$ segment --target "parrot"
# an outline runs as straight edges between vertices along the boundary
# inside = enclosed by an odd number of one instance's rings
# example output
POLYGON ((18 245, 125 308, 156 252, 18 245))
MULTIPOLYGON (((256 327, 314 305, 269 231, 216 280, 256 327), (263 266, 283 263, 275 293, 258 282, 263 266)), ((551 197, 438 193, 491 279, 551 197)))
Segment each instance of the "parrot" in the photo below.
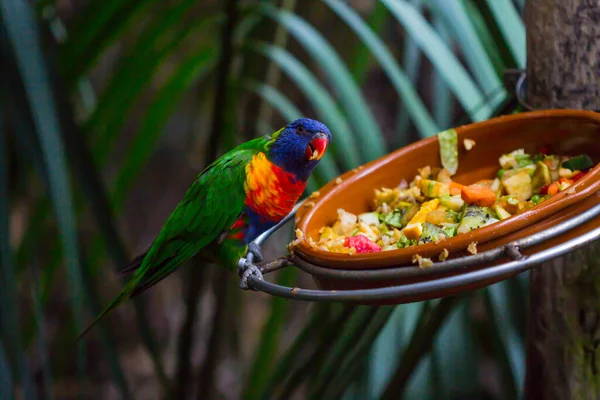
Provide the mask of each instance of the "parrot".
MULTIPOLYGON (((185 262, 197 254, 208 259, 217 261, 221 266, 235 268, 242 257, 250 252, 258 263, 263 260, 260 248, 253 240, 287 216, 292 210, 304 191, 308 178, 325 153, 332 140, 332 134, 322 122, 308 118, 299 118, 273 133, 252 139, 225 153, 198 174, 180 202, 171 213, 147 251, 134 258, 130 263, 116 273, 120 275, 131 274, 131 278, 116 297, 96 319, 79 335, 78 340, 91 330, 98 321, 128 299, 145 291, 167 277, 185 262)), ((247 278, 252 275, 262 278, 261 270, 254 264, 245 260, 239 267, 242 288, 247 288, 247 278)))

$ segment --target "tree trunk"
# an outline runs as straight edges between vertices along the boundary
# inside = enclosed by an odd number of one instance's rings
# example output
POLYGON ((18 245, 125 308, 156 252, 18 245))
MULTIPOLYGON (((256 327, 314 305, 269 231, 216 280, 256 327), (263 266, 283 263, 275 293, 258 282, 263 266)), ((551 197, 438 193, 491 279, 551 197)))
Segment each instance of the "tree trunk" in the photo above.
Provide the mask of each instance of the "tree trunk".
MULTIPOLYGON (((531 291, 525 390, 525 399, 600 399, 600 246, 597 242, 588 247, 537 267, 531 271, 531 291)), ((525 11, 525 21, 527 29, 527 103, 535 108, 570 108, 600 110, 600 0, 526 0, 525 11)))

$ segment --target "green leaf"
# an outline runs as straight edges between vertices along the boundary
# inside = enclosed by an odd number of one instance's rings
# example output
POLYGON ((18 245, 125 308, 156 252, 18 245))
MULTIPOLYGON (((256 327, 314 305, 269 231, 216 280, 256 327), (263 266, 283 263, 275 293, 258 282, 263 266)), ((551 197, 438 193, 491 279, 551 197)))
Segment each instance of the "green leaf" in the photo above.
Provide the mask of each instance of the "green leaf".
POLYGON ((40 294, 39 275, 37 271, 39 265, 32 265, 30 269, 31 287, 31 300, 36 327, 37 347, 39 354, 41 366, 44 392, 44 399, 51 400, 54 398, 52 369, 49 356, 47 325, 44 316, 42 303, 40 294))
POLYGON ((76 24, 70 28, 69 39, 65 44, 60 58, 70 63, 63 66, 63 76, 70 78, 70 86, 94 64, 102 54, 103 50, 119 38, 122 34, 148 6, 152 4, 155 0, 108 0, 100 2, 88 2, 86 8, 79 17, 76 24))
POLYGON ((378 397, 388 381, 390 375, 393 371, 398 363, 399 355, 406 343, 406 338, 414 328, 418 311, 422 309, 424 302, 410 304, 398 305, 374 342, 371 348, 369 356, 369 370, 370 380, 369 397, 374 399, 378 397))
MULTIPOLYGON (((420 71, 421 57, 421 52, 419 47, 410 35, 406 35, 404 42, 403 57, 402 64, 406 71, 408 78, 413 85, 417 85, 420 71)), ((407 109, 406 109, 401 101, 399 109, 399 112, 396 123, 396 135, 406 137, 408 134, 409 125, 410 121, 407 109)), ((421 11, 423 0, 411 0, 411 3, 417 11, 421 11)), ((393 141, 395 147, 401 147, 408 144, 408 140, 399 140, 397 139, 393 141)))
POLYGON ((447 28, 454 33, 467 63, 479 85, 483 90, 487 97, 491 97, 489 103, 491 108, 495 107, 505 99, 506 95, 503 85, 494 68, 491 61, 488 57, 484 47, 467 13, 463 3, 459 1, 434 0, 435 6, 433 10, 448 21, 447 28))
POLYGON ((92 139, 95 143, 94 156, 98 165, 103 165, 110 153, 111 145, 120 132, 128 117, 131 109, 152 80, 155 73, 159 68, 186 38, 199 34, 207 25, 210 20, 203 20, 197 23, 186 26, 182 29, 178 29, 170 35, 165 34, 170 32, 167 28, 179 23, 185 12, 192 4, 184 3, 180 9, 175 9, 165 18, 164 27, 159 23, 144 36, 140 39, 142 47, 134 49, 134 53, 124 60, 109 81, 104 92, 99 99, 97 107, 85 123, 85 130, 93 132, 92 139), (164 36, 158 35, 158 31, 164 34, 164 36), (156 42, 165 41, 162 45, 156 42))
POLYGON ((369 143, 369 146, 360 146, 363 151, 364 161, 369 161, 377 158, 385 154, 386 150, 382 134, 374 119, 369 107, 345 65, 337 53, 318 31, 297 15, 276 8, 270 5, 262 5, 260 10, 287 28, 295 38, 313 58, 318 66, 328 78, 347 114, 352 123, 353 130, 362 143, 369 143))
POLYGON ((166 83, 158 90, 149 106, 139 129, 132 140, 126 152, 125 161, 120 170, 111 193, 111 203, 115 212, 123 205, 125 198, 142 168, 150 157, 156 146, 164 127, 184 96, 192 86, 205 77, 215 66, 218 48, 210 47, 203 47, 188 56, 171 75, 166 83))
POLYGON ((322 396, 319 395, 312 398, 325 399, 338 399, 361 369, 368 366, 367 359, 374 342, 388 321, 394 310, 394 306, 383 306, 378 308, 375 315, 369 324, 361 332, 360 336, 347 352, 342 363, 336 368, 334 377, 329 381, 324 389, 322 396))
POLYGON ((480 393, 480 385, 478 384, 479 360, 476 347, 465 344, 476 342, 469 327, 470 323, 469 312, 472 296, 468 295, 458 297, 457 303, 447 317, 447 321, 442 325, 435 339, 432 349, 438 349, 436 356, 431 358, 431 368, 437 368, 444 373, 440 376, 439 389, 443 390, 444 397, 455 397, 472 396, 476 398, 480 393))
POLYGON ((381 398, 382 400, 395 399, 402 393, 411 376, 422 357, 429 352, 437 334, 445 322, 448 316, 454 308, 457 301, 456 297, 448 297, 440 300, 430 309, 422 313, 416 327, 411 336, 410 342, 406 349, 402 354, 398 365, 390 378, 381 398))
POLYGON ((9 362, 6 354, 2 340, 0 340, 0 398, 5 399, 14 399, 13 384, 12 374, 10 368, 9 362))
POLYGON ((244 87, 255 93, 278 110, 279 114, 288 121, 292 121, 299 118, 303 117, 303 115, 293 103, 283 94, 278 90, 272 86, 261 83, 253 80, 244 82, 244 87))
MULTIPOLYGON (((266 71, 264 77, 264 83, 269 86, 275 88, 277 87, 281 79, 281 72, 277 65, 270 61, 266 67, 266 71)), ((277 47, 286 48, 289 37, 289 33, 281 24, 276 26, 271 43, 277 47)), ((272 114, 272 108, 269 102, 263 101, 259 106, 257 122, 259 124, 271 120, 272 114)), ((281 8, 288 11, 293 12, 297 4, 297 0, 282 0, 280 7, 281 8)), ((264 15, 256 14, 262 17, 264 15)))
POLYGON ((339 0, 323 0, 329 7, 352 28, 373 54, 387 75, 413 120, 417 128, 423 137, 428 137, 433 135, 440 130, 424 105, 410 80, 395 60, 393 56, 387 47, 366 23, 362 20, 360 16, 345 3, 339 0))
POLYGON ((356 307, 349 305, 341 305, 341 309, 336 314, 336 307, 329 304, 322 304, 314 314, 311 320, 302 331, 294 343, 284 355, 279 363, 280 367, 275 372, 266 389, 259 398, 288 399, 298 385, 316 370, 329 350, 333 347, 340 332, 356 311, 356 307), (326 318, 331 311, 335 312, 332 318, 326 318), (316 343, 312 347, 312 342, 316 343))
POLYGON ((327 318, 332 308, 330 304, 324 303, 317 303, 315 307, 312 311, 307 322, 286 351, 278 360, 279 368, 274 371, 269 381, 265 386, 262 393, 258 398, 264 398, 273 395, 273 388, 282 382, 293 368, 299 366, 298 358, 304 354, 316 334, 318 329, 327 318))
POLYGON ((477 6, 474 2, 476 0, 463 0, 464 7, 477 33, 477 35, 481 41, 490 60, 498 76, 503 76, 506 66, 499 48, 494 38, 487 25, 483 15, 477 6))
MULTIPOLYGON (((102 348, 113 377, 115 385, 120 389, 123 398, 130 398, 131 394, 119 361, 119 356, 116 350, 117 346, 109 329, 106 329, 104 325, 100 325, 98 328, 102 348)), ((160 382, 160 375, 163 367, 156 361, 156 357, 153 353, 154 348, 150 347, 155 343, 152 341, 143 341, 147 348, 154 362, 160 382)), ((102 309, 97 298, 91 298, 89 304, 90 312, 94 315, 98 315, 102 309)), ((83 278, 87 286, 93 287, 93 281, 90 275, 90 268, 83 268, 83 278)), ((142 310, 136 310, 138 321, 138 325, 139 329, 143 329, 144 325, 140 322, 140 315, 144 315, 142 310)), ((164 390, 169 387, 163 382, 161 382, 164 390)), ((148 321, 144 317, 143 321, 148 321)))
POLYGON ((472 121, 483 121, 491 114, 492 110, 487 106, 472 112, 484 102, 484 97, 469 75, 452 52, 439 36, 413 6, 407 3, 393 0, 382 0, 398 21, 417 44, 445 80, 463 107, 470 114, 472 121))
POLYGON ((347 354, 355 345, 358 340, 362 337, 363 333, 374 319, 378 312, 377 307, 367 306, 360 306, 352 316, 343 330, 340 330, 340 334, 335 344, 329 353, 325 357, 319 368, 315 373, 316 378, 314 383, 310 389, 308 399, 320 399, 328 386, 333 379, 342 362, 347 354))
POLYGON ((522 398, 523 394, 525 371, 525 343, 513 321, 511 321, 511 317, 514 313, 509 304, 514 295, 510 281, 504 281, 487 287, 485 294, 485 304, 488 316, 493 324, 493 332, 498 335, 499 341, 504 354, 501 359, 507 360, 510 373, 509 382, 506 386, 512 387, 510 391, 516 394, 517 398, 522 398))
MULTIPOLYGON (((354 51, 354 55, 350 64, 350 70, 355 82, 361 86, 363 85, 369 68, 373 62, 369 49, 364 41, 360 41, 357 45, 354 51)), ((363 21, 360 17, 361 22, 378 35, 386 25, 389 14, 388 9, 380 3, 376 2, 371 13, 367 18, 367 21, 363 21)))
MULTIPOLYGON (((71 187, 56 113, 51 88, 38 39, 34 16, 28 3, 22 0, 1 0, 3 21, 22 76, 23 84, 29 101, 35 127, 38 133, 50 184, 49 188, 67 260, 68 286, 71 292, 70 299, 77 331, 82 329, 84 312, 84 287, 81 274, 78 246, 76 236, 71 187)), ((85 351, 82 343, 76 345, 77 351, 77 364, 81 371, 85 363, 85 351)), ((85 289, 91 292, 91 287, 85 289)))
POLYGON ((251 47, 260 53, 276 62, 282 69, 294 82, 310 101, 315 111, 319 117, 330 129, 334 138, 331 145, 331 149, 348 170, 358 166, 362 163, 358 151, 358 147, 349 125, 339 111, 335 103, 326 90, 306 67, 285 49, 275 47, 265 43, 256 43, 251 47))
POLYGON ((515 6, 511 0, 485 0, 492 13, 504 37, 513 56, 517 63, 518 68, 525 68, 526 62, 526 34, 524 24, 515 6))
MULTIPOLYGON (((10 201, 11 197, 9 189, 7 140, 5 138, 5 127, 0 108, 0 194, 0 251, 0 328, 1 336, 7 342, 9 349, 7 360, 12 359, 13 371, 6 371, 1 376, 6 374, 8 383, 11 376, 19 376, 25 400, 35 399, 37 396, 31 375, 28 369, 20 333, 19 312, 19 302, 17 290, 19 284, 16 276, 12 250, 10 242, 10 201)), ((5 370, 4 365, 0 365, 0 369, 5 370)), ((9 360, 7 364, 12 364, 9 360)))
MULTIPOLYGON (((453 103, 452 95, 448 87, 438 72, 433 70, 432 85, 433 113, 435 117, 435 121, 444 129, 448 129, 452 127, 453 103)), ((449 34, 441 19, 437 14, 433 18, 433 24, 440 36, 446 43, 450 42, 449 34)))
POLYGON ((515 0, 515 2, 519 10, 518 11, 522 14, 524 11, 525 0, 515 0))
MULTIPOLYGON (((251 372, 247 378, 243 392, 243 398, 254 399, 263 391, 276 366, 275 362, 281 334, 285 324, 288 311, 289 303, 286 299, 274 297, 271 300, 271 309, 270 314, 262 330, 260 337, 260 342, 255 350, 254 361, 250 369, 251 372)), ((298 277, 298 273, 297 269, 288 267, 281 271, 276 281, 277 285, 290 286, 294 284, 298 277)))

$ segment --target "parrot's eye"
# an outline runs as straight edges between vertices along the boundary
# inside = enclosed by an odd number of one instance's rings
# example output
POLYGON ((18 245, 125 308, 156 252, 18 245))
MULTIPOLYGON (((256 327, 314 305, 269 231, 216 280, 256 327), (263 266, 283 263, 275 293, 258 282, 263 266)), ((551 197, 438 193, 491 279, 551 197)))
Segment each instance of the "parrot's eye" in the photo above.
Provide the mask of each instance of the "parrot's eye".
POLYGON ((298 126, 296 129, 296 133, 299 134, 305 134, 306 132, 305 128, 302 126, 298 126))

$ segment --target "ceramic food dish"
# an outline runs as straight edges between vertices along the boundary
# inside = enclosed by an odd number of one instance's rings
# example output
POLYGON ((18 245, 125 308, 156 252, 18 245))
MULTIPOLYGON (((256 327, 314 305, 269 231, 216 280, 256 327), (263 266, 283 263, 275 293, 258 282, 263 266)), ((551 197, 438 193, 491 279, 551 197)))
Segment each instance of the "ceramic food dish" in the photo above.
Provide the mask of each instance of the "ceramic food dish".
MULTIPOLYGON (((584 177, 576 182, 569 191, 562 192, 530 209, 488 226, 435 243, 430 243, 382 252, 350 254, 323 251, 310 246, 307 241, 301 241, 293 251, 300 264, 315 266, 311 270, 318 286, 324 289, 356 289, 397 285, 467 272, 473 268, 485 268, 485 265, 435 273, 435 262, 426 273, 392 280, 346 280, 319 275, 318 270, 371 270, 403 267, 414 269, 413 258, 415 254, 435 260, 443 249, 448 249, 449 259, 468 256, 467 247, 475 241, 479 252, 495 248, 543 230, 582 212, 598 203, 600 186, 600 165, 595 165, 584 177)), ((556 154, 573 155, 584 153, 596 160, 600 157, 600 113, 575 110, 549 110, 524 113, 500 117, 456 128, 459 143, 468 138, 477 144, 469 151, 459 145, 459 166, 454 181, 467 185, 482 179, 490 179, 498 169, 498 157, 521 147, 528 153, 537 153, 542 147, 550 145, 556 154)), ((336 220, 338 207, 355 214, 371 211, 374 189, 384 187, 395 187, 402 179, 409 180, 424 166, 441 167, 438 137, 432 137, 420 141, 346 173, 324 186, 305 207, 299 207, 294 226, 316 242, 321 227, 332 224, 336 220)), ((600 224, 600 219, 596 218, 574 230, 535 247, 524 250, 524 255, 560 243, 600 224)), ((493 265, 503 261, 498 259, 493 265)), ((478 287, 494 282, 486 282, 478 287)))

